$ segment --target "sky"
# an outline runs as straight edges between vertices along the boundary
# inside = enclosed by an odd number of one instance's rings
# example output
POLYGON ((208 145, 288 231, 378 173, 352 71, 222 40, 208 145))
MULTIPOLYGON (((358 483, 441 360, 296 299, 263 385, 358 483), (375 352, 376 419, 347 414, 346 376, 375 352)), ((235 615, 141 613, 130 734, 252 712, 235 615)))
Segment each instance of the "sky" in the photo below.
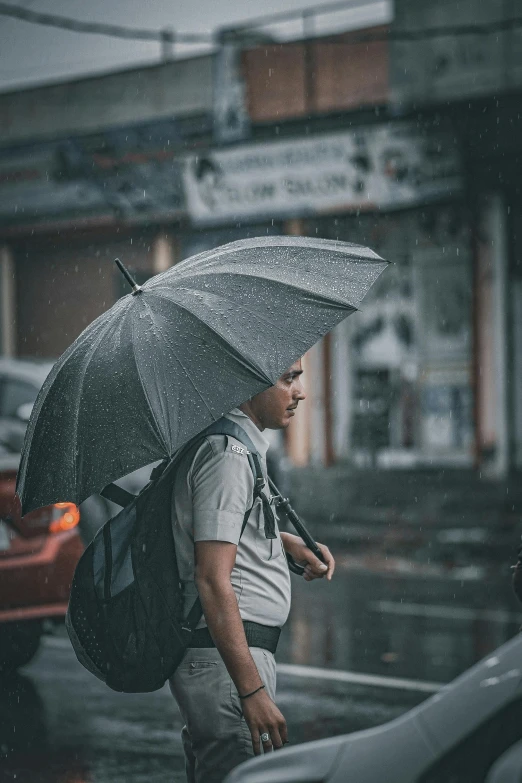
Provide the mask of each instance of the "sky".
MULTIPOLYGON (((89 34, 82 34, 45 27, 0 15, 0 91, 4 92, 34 84, 70 79, 79 76, 158 62, 162 53, 159 44, 154 42, 129 41, 89 34)), ((331 0, 254 0, 87 0, 10 0, 11 4, 37 11, 75 18, 84 21, 94 21, 150 29, 171 28, 180 32, 209 33, 222 26, 236 25, 262 16, 305 8, 332 5, 331 0)), ((337 30, 362 27, 388 20, 390 16, 391 0, 346 0, 352 7, 333 13, 323 14, 315 24, 326 32, 337 30)), ((197 48, 177 45, 177 56, 187 56, 197 53, 197 48)), ((285 27, 286 32, 292 34, 298 32, 297 22, 285 27)))

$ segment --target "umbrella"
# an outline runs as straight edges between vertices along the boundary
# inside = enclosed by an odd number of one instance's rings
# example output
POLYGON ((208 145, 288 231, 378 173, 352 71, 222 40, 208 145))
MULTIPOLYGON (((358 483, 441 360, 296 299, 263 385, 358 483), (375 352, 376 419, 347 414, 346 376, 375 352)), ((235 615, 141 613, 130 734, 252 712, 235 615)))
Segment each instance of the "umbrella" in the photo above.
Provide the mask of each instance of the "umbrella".
POLYGON ((148 280, 141 288, 126 274, 134 289, 86 328, 54 365, 38 396, 27 429, 17 483, 23 513, 59 501, 79 503, 114 480, 156 460, 169 458, 189 439, 229 410, 274 384, 282 372, 355 309, 388 263, 367 248, 346 242, 298 237, 258 237, 231 243, 197 255, 148 280))

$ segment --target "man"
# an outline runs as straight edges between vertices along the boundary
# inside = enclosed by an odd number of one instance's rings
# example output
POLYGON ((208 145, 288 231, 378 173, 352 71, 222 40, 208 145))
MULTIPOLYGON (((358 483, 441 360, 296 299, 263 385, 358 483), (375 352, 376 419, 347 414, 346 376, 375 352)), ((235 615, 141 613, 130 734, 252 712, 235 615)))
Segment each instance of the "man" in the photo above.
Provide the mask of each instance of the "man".
MULTIPOLYGON (((189 453, 178 471, 173 496, 173 526, 181 578, 185 589, 185 611, 186 615, 199 593, 205 615, 194 634, 192 643, 170 684, 185 723, 182 734, 188 783, 218 783, 237 765, 255 754, 281 748, 288 740, 286 723, 275 703, 275 663, 273 655, 281 627, 287 619, 290 606, 290 577, 284 551, 305 566, 304 578, 309 581, 321 577, 331 578, 336 564, 327 547, 319 544, 327 565, 316 558, 299 537, 276 530, 274 539, 265 534, 265 512, 261 499, 253 499, 254 481, 245 448, 236 438, 213 434, 193 453, 189 453), (241 531, 245 514, 253 507, 242 535, 241 531)), ((282 429, 288 426, 300 401, 306 398, 301 382, 302 367, 299 359, 284 373, 274 386, 255 396, 226 416, 245 430, 261 456, 265 475, 268 442, 262 433, 266 429, 282 429)))

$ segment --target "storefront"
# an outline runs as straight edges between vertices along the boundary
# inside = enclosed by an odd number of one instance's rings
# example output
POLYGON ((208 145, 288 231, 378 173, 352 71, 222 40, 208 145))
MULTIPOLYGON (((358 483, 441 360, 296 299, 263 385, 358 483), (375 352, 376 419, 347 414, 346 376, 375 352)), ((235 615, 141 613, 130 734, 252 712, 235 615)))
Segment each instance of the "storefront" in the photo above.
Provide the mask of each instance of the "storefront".
POLYGON ((202 249, 230 239, 262 233, 284 233, 314 235, 369 245, 392 263, 369 294, 361 312, 346 321, 306 356, 305 371, 308 395, 299 426, 289 433, 287 449, 295 464, 348 460, 362 466, 472 465, 473 458, 472 272, 469 218, 462 204, 462 183, 458 152, 448 128, 434 132, 412 124, 399 122, 288 140, 209 150, 186 159, 183 172, 188 210, 193 228, 185 243, 187 250, 202 249))
POLYGON ((94 134, 73 136, 1 149, 0 154, 0 340, 3 355, 56 358, 90 322, 114 303, 128 289, 112 261, 118 255, 141 282, 153 274, 167 268, 179 258, 178 224, 184 217, 184 203, 178 149, 183 140, 176 120, 163 120, 150 123, 113 128, 94 134))
POLYGON ((265 142, 241 144, 182 155, 175 125, 167 122, 27 147, 0 160, 0 222, 7 238, 2 265, 15 269, 17 321, 15 351, 22 356, 57 356, 91 320, 126 291, 111 262, 119 255, 142 281, 178 260, 236 239, 269 234, 306 234, 367 244, 392 263, 369 294, 361 312, 348 320, 311 351, 305 359, 308 397, 299 425, 289 431, 286 448, 295 465, 349 461, 362 467, 469 466, 475 461, 476 358, 473 352, 474 317, 471 219, 463 203, 461 163, 451 127, 397 121, 265 142))
POLYGON ((368 294, 360 313, 346 320, 334 333, 331 351, 333 446, 336 459, 349 458, 362 467, 413 467, 425 465, 470 465, 473 458, 472 292, 473 285, 467 212, 459 201, 404 211, 343 216, 307 221, 307 229, 324 237, 367 244, 393 263, 368 294))

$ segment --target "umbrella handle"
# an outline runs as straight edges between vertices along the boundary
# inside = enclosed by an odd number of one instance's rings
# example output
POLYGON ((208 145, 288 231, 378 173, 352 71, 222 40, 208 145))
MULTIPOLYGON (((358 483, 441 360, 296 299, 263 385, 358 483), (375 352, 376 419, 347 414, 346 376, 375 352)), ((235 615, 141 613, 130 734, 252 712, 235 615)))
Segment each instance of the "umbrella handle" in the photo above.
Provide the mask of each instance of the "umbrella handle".
POLYGON ((289 570, 299 576, 303 576, 304 572, 304 567, 298 564, 289 553, 285 553, 289 569, 289 570))
POLYGON ((306 545, 318 559, 325 563, 324 557, 319 547, 301 519, 291 505, 289 499, 283 497, 274 483, 269 476, 269 485, 278 506, 283 509, 294 527, 303 540, 306 545))

